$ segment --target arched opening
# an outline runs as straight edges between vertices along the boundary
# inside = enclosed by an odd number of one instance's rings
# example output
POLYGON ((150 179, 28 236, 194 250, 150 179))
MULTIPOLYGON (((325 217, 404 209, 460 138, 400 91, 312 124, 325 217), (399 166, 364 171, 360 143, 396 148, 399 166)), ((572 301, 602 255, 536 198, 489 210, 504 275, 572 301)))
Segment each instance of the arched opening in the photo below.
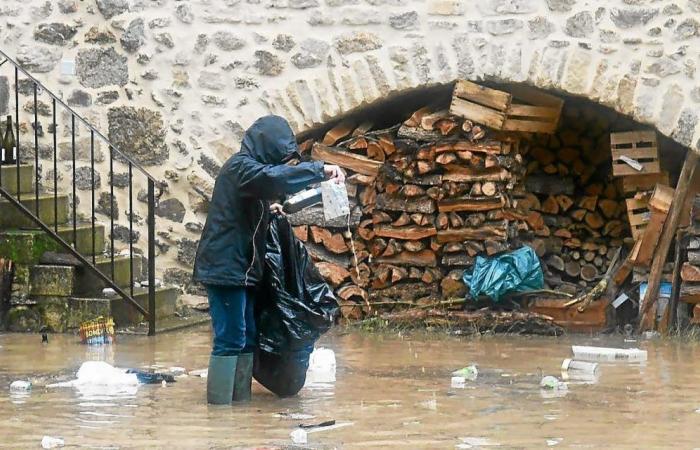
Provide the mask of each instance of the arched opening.
MULTIPOLYGON (((359 108, 299 135, 299 141, 309 158, 326 159, 347 168, 350 175, 348 186, 353 212, 349 223, 325 223, 319 209, 290 217, 298 233, 318 261, 323 275, 336 289, 347 319, 361 318, 380 310, 395 310, 418 305, 454 305, 469 292, 462 275, 472 270, 477 257, 494 258, 527 245, 535 250, 544 274, 544 289, 577 297, 591 291, 614 265, 616 269, 636 247, 652 217, 649 203, 658 183, 658 195, 672 193, 687 149, 654 129, 586 98, 549 91, 563 102, 556 128, 547 133, 497 130, 449 108, 455 84, 449 83, 406 91, 359 108), (624 139, 642 139, 627 132, 640 132, 648 142, 641 158, 635 155, 624 139), (613 163, 611 142, 633 161, 613 163)), ((637 317, 640 284, 646 280, 653 249, 643 248, 621 289, 632 301, 611 307, 616 292, 609 291, 582 312, 566 306, 566 300, 546 293, 530 297, 507 296, 504 301, 473 299, 466 302, 466 308, 494 307, 524 309, 548 314, 573 331, 596 330, 632 322, 637 317)), ((516 84, 487 83, 490 88, 507 93, 521 88, 516 84)), ((691 184, 689 202, 700 189, 698 176, 691 184)), ((690 215, 684 214, 681 223, 686 226, 690 215)), ((669 280, 671 266, 663 275, 669 280)))

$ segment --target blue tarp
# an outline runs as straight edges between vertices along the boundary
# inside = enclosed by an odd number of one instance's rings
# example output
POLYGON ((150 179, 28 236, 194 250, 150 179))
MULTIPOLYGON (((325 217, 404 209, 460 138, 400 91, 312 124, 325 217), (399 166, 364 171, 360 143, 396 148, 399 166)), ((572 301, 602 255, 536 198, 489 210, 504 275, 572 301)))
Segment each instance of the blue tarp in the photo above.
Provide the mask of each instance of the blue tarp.
POLYGON ((477 257, 472 272, 465 272, 462 279, 470 289, 469 296, 474 299, 484 295, 489 297, 497 303, 504 294, 516 292, 524 292, 542 289, 544 285, 543 274, 539 259, 531 247, 525 246, 517 250, 491 258, 477 257))

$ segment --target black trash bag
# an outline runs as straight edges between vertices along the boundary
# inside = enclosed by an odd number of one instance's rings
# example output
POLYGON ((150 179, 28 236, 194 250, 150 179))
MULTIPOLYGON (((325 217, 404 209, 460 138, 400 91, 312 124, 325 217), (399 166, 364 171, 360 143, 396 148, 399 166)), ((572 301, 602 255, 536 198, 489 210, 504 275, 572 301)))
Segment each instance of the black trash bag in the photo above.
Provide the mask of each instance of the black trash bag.
POLYGON ((268 389, 280 396, 294 395, 303 387, 310 354, 317 339, 332 327, 339 314, 338 303, 331 289, 315 267, 304 245, 295 237, 291 226, 284 216, 274 216, 271 221, 267 241, 263 282, 256 302, 255 315, 258 334, 258 350, 255 357, 254 378, 268 389))
POLYGON ((253 374, 256 380, 267 389, 280 397, 288 397, 296 395, 304 386, 309 363, 310 351, 286 352, 279 354, 267 352, 260 349, 256 349, 254 359, 253 374))

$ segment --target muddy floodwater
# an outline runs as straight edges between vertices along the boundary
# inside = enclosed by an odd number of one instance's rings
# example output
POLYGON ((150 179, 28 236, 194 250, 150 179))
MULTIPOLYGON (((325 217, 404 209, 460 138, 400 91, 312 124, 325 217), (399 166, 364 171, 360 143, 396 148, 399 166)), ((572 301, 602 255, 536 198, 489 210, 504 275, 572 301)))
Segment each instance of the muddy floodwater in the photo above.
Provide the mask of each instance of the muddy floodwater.
POLYGON ((74 388, 47 388, 42 385, 72 376, 84 360, 103 360, 119 367, 183 367, 189 371, 207 367, 210 337, 208 327, 154 337, 122 337, 112 347, 92 348, 80 345, 73 336, 50 336, 48 345, 42 345, 39 335, 0 334, 0 448, 39 448, 43 435, 63 437, 67 448, 181 448, 185 449, 234 448, 548 448, 692 448, 700 446, 700 351, 697 344, 657 341, 626 342, 623 338, 570 337, 556 338, 490 337, 481 339, 425 335, 375 335, 337 330, 317 344, 334 350, 337 358, 336 382, 307 385, 296 398, 279 399, 254 384, 254 402, 235 407, 210 407, 205 404, 205 378, 185 376, 168 385, 140 385, 136 391, 115 393, 84 391, 74 388), (599 378, 592 383, 570 382, 565 392, 541 391, 539 384, 542 374, 560 376, 561 361, 571 355, 571 344, 638 347, 648 350, 648 362, 632 364, 602 364, 599 378), (309 443, 294 447, 289 434, 300 424, 313 424, 329 420, 346 426, 307 434, 309 443), (473 363, 478 365, 479 377, 460 388, 451 387, 451 372, 473 363), (9 385, 14 379, 33 379, 35 388, 27 395, 10 393, 9 385))

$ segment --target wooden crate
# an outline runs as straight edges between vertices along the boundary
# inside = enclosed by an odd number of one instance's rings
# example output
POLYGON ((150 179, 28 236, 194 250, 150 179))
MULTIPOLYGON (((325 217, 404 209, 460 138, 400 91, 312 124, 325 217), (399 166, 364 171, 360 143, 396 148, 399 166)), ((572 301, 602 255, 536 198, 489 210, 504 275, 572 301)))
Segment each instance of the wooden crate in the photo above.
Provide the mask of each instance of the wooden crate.
POLYGON ((615 176, 645 175, 659 173, 661 170, 659 162, 656 134, 654 131, 633 131, 631 132, 619 132, 610 134, 613 174, 615 176), (641 166, 641 170, 637 170, 620 159, 623 155, 638 162, 641 166))
POLYGON ((649 210, 649 196, 647 195, 631 198, 626 200, 627 212, 631 230, 632 236, 635 241, 639 240, 642 236, 644 230, 650 219, 651 214, 649 210))
POLYGON ((635 193, 642 191, 653 190, 657 184, 669 185, 669 174, 665 171, 657 173, 644 175, 635 175, 625 176, 621 178, 622 182, 622 189, 625 194, 635 193))
POLYGON ((602 330, 611 322, 610 318, 611 314, 609 306, 612 300, 604 297, 595 301, 583 312, 577 311, 577 305, 573 305, 568 307, 564 306, 567 300, 555 299, 539 299, 532 302, 528 308, 528 311, 545 315, 553 318, 554 322, 571 332, 596 332, 602 330))
POLYGON ((506 92, 486 87, 464 80, 460 80, 455 84, 450 109, 451 114, 470 120, 497 130, 544 133, 554 133, 557 127, 563 104, 563 100, 532 88, 521 86, 513 86, 509 88, 510 92, 506 92))

